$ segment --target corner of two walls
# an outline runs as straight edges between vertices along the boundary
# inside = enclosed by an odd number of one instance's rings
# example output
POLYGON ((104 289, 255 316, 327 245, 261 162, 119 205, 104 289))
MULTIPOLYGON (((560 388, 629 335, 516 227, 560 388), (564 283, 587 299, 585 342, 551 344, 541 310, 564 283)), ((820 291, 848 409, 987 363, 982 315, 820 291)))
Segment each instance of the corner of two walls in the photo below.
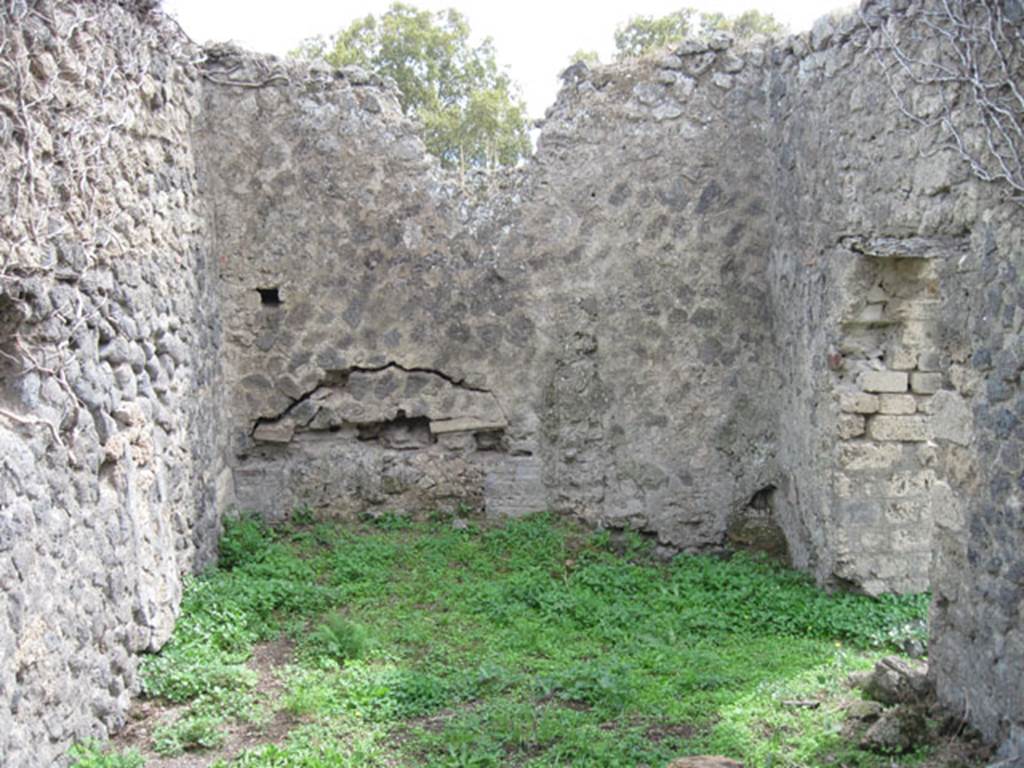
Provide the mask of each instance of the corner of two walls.
MULTIPOLYGON (((861 15, 823 23, 779 53, 771 84, 779 228, 772 255, 772 292, 780 317, 780 361, 787 374, 779 436, 780 463, 788 475, 775 497, 798 564, 812 568, 822 583, 853 581, 872 592, 933 590, 930 667, 941 701, 992 742, 1004 744, 1000 756, 1011 760, 1024 754, 1024 700, 1020 696, 1024 651, 1021 616, 1024 601, 1024 529, 1021 525, 1024 490, 1024 213, 1005 185, 971 179, 967 163, 937 133, 902 116, 873 52, 890 36, 917 23, 922 3, 888 17, 877 15, 878 2, 864 2, 861 15)), ((912 86, 901 94, 907 103, 935 104, 925 85, 912 86)))
POLYGON ((220 511, 231 501, 276 517, 301 504, 337 513, 471 503, 501 516, 554 507, 603 525, 651 532, 669 551, 720 547, 732 519, 771 512, 786 532, 793 560, 826 584, 853 583, 871 592, 923 590, 930 558, 935 595, 933 663, 941 697, 996 740, 1022 729, 1020 605, 1022 232, 1019 209, 965 176, 951 152, 919 159, 865 47, 874 29, 852 21, 792 39, 779 50, 699 45, 640 65, 572 71, 547 121, 536 158, 477 200, 445 181, 383 83, 354 69, 337 74, 215 47, 199 72, 173 32, 134 19, 116 4, 41 4, 14 26, 16 69, 38 96, 30 111, 0 101, 19 133, 2 160, 14 182, 0 225, 15 251, 2 270, 2 358, 0 611, 0 746, 16 768, 55 758, 71 741, 118 726, 136 681, 134 653, 158 646, 169 634, 184 572, 213 559, 220 511))
POLYGON ((548 116, 536 157, 480 195, 466 194, 440 172, 388 91, 366 73, 318 71, 229 51, 211 62, 201 139, 222 273, 232 462, 239 505, 276 518, 301 505, 329 514, 395 510, 418 511, 467 503, 494 516, 554 508, 601 524, 647 531, 674 550, 720 546, 728 509, 741 508, 774 478, 770 410, 750 393, 773 374, 767 359, 769 325, 762 273, 768 225, 761 123, 765 103, 758 64, 722 46, 719 50, 574 75, 548 116))
MULTIPOLYGON (((958 525, 961 497, 948 480, 944 457, 950 446, 964 446, 969 439, 968 405, 956 388, 955 374, 940 335, 940 316, 952 287, 946 278, 967 249, 966 232, 977 209, 962 199, 965 170, 951 151, 938 151, 926 158, 917 150, 915 127, 901 116, 873 51, 881 44, 878 26, 854 15, 792 41, 779 52, 769 85, 778 195, 771 271, 774 303, 777 308, 781 367, 788 379, 783 392, 779 440, 780 461, 786 474, 777 502, 782 523, 793 543, 795 564, 812 569, 821 584, 854 585, 870 593, 927 591, 935 525, 958 525)), ((889 24, 908 23, 895 14, 889 24)))

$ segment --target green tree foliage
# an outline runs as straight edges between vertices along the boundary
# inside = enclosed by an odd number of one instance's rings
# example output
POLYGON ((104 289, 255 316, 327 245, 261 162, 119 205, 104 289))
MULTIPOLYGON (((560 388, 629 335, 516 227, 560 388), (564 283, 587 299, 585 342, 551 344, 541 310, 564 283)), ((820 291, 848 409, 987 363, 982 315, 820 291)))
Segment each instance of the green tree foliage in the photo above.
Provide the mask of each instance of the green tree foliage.
POLYGON ((569 57, 569 64, 571 65, 578 62, 582 62, 590 66, 594 66, 600 64, 600 57, 597 51, 583 49, 579 49, 569 57))
POLYGON ((321 36, 307 40, 291 55, 308 60, 323 59, 335 67, 356 64, 393 79, 399 88, 402 111, 422 122, 426 147, 448 168, 456 169, 462 174, 471 167, 492 169, 502 165, 513 165, 530 151, 525 107, 512 81, 497 65, 492 41, 488 38, 476 47, 470 44, 470 28, 465 18, 454 8, 434 13, 396 2, 382 16, 367 15, 327 39, 321 36))
POLYGON ((663 17, 641 16, 633 17, 615 31, 616 60, 622 60, 641 57, 649 52, 667 47, 691 36, 707 36, 715 32, 728 31, 738 39, 748 38, 756 34, 777 35, 785 33, 787 28, 770 14, 751 9, 736 16, 727 16, 722 13, 700 13, 694 8, 682 8, 663 17))
POLYGON ((650 51, 664 47, 690 36, 694 33, 693 23, 697 13, 695 9, 683 8, 664 17, 642 16, 634 16, 624 25, 615 30, 614 36, 616 51, 616 59, 621 60, 639 57, 650 51))
POLYGON ((784 34, 788 31, 786 26, 770 14, 751 9, 733 17, 729 17, 721 13, 707 13, 701 15, 701 26, 703 32, 726 31, 730 32, 738 39, 744 39, 760 34, 771 36, 776 36, 784 34))

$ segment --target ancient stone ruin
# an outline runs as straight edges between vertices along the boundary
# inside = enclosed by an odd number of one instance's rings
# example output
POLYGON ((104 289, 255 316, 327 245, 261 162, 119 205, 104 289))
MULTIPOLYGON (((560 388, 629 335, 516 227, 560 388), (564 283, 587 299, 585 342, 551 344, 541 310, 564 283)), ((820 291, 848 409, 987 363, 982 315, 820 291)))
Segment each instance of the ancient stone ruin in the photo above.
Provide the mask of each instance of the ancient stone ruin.
POLYGON ((1004 183, 980 181, 939 126, 910 117, 943 109, 933 83, 908 79, 885 53, 897 44, 924 58, 938 46, 922 29, 927 4, 868 0, 854 14, 783 41, 736 45, 724 37, 626 65, 569 68, 529 164, 464 191, 440 172, 385 81, 356 69, 317 69, 224 47, 199 49, 148 3, 0 1, 0 600, 0 754, 9 768, 50 765, 76 740, 118 729, 136 684, 136 654, 161 647, 172 627, 184 575, 212 561, 222 514, 239 508, 278 518, 299 505, 327 515, 466 505, 495 518, 554 508, 600 526, 648 532, 669 555, 775 536, 823 586, 883 593, 933 590, 931 668, 941 699, 993 742, 1024 750, 1024 516, 1024 210, 1004 183))

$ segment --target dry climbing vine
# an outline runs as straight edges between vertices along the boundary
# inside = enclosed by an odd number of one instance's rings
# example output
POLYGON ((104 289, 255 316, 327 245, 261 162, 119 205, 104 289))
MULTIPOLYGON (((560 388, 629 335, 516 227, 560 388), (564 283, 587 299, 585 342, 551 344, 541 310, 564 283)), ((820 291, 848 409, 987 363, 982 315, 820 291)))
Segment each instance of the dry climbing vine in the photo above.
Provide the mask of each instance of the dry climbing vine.
POLYGON ((911 24, 897 26, 895 18, 879 26, 874 49, 902 113, 921 127, 936 129, 967 164, 977 179, 1006 185, 1012 199, 1024 205, 1024 0, 933 0, 912 12, 911 24), (915 89, 919 98, 911 98, 909 86, 915 89))
POLYGON ((161 24, 124 24, 124 13, 147 14, 157 5, 149 0, 123 0, 119 3, 57 3, 46 0, 0 0, 0 199, 0 303, 4 321, 0 343, 0 361, 9 380, 34 374, 55 382, 62 396, 61 413, 53 422, 32 414, 0 409, 0 416, 12 423, 45 427, 58 445, 65 446, 60 434, 72 429, 81 404, 69 378, 77 333, 101 320, 107 308, 107 297, 92 291, 89 301, 77 290, 63 303, 52 300, 53 281, 82 284, 95 269, 130 254, 129 229, 119 207, 110 202, 117 191, 110 164, 132 142, 139 112, 162 100, 161 78, 151 74, 153 49, 165 52, 174 60, 195 63, 199 57, 190 43, 161 24), (99 48, 92 36, 101 28, 107 43, 99 48), (140 46, 139 35, 159 37, 140 46))

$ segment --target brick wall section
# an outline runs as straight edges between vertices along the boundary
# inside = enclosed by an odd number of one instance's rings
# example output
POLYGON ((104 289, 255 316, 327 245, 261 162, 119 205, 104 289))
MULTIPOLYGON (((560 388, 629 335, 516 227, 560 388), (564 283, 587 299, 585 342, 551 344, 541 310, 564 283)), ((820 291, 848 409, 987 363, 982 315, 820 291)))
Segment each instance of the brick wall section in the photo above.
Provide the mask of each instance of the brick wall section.
MULTIPOLYGON (((785 476, 777 499, 797 562, 813 569, 821 582, 853 582, 870 591, 931 588, 934 593, 931 664, 941 699, 994 742, 1006 742, 1005 756, 1024 755, 1024 700, 1020 696, 1023 643, 1020 614, 1024 601, 1021 513, 1024 442, 1021 381, 1024 320, 1020 205, 1008 201, 1005 188, 972 182, 956 152, 939 149, 938 137, 901 116, 873 53, 885 37, 913 42, 923 3, 905 3, 891 16, 885 3, 863 2, 858 14, 821 23, 777 52, 770 84, 778 187, 772 273, 784 382, 778 452, 785 476)), ((904 82, 902 96, 915 104, 935 96, 904 82)), ((913 53, 928 57, 936 40, 924 36, 913 53)))
POLYGON ((871 593, 927 590, 934 508, 953 494, 934 464, 930 411, 931 396, 944 385, 937 322, 942 299, 941 273, 963 253, 962 231, 971 214, 946 197, 936 197, 917 180, 958 172, 945 155, 912 163, 914 136, 898 118, 872 52, 880 37, 877 6, 866 5, 862 14, 820 24, 814 33, 794 38, 775 52, 776 68, 769 74, 778 193, 771 269, 780 365, 786 384, 780 395, 779 449, 783 475, 776 503, 797 564, 813 570, 821 583, 856 586, 871 593), (911 190, 904 200, 895 201, 890 192, 894 186, 911 190))

